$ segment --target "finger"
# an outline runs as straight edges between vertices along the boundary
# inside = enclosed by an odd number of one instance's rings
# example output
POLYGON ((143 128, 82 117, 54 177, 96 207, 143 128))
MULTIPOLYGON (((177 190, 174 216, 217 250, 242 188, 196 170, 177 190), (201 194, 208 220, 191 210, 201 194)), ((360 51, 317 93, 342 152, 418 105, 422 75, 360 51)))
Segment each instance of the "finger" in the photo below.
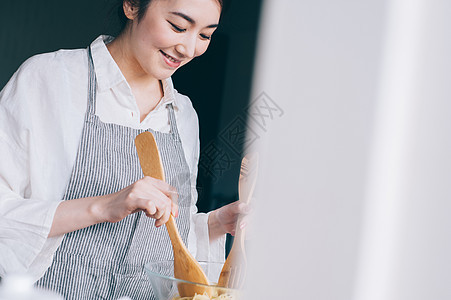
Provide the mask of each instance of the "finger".
POLYGON ((239 225, 241 230, 243 230, 247 225, 248 224, 244 221, 241 221, 239 225))
POLYGON ((163 215, 155 222, 155 226, 158 227, 159 227, 165 224, 169 219, 171 212, 170 214, 170 209, 165 209, 163 215))
POLYGON ((157 213, 157 207, 156 207, 154 202, 146 200, 146 206, 145 204, 144 210, 147 216, 149 217, 153 217, 154 214, 157 213))
POLYGON ((238 226, 242 229, 247 226, 250 222, 248 221, 251 219, 251 215, 247 214, 248 215, 245 215, 238 219, 237 221, 238 223, 239 221, 238 226))
POLYGON ((178 205, 172 202, 171 205, 171 213, 174 217, 178 217, 178 213, 179 213, 178 209, 178 205))
POLYGON ((178 197, 179 197, 178 193, 175 189, 168 194, 170 195, 168 195, 171 200, 174 204, 178 205, 178 197))
POLYGON ((177 191, 176 188, 172 187, 173 186, 168 186, 168 189, 161 190, 162 193, 170 199, 172 203, 178 204, 178 198, 179 196, 177 191))
POLYGON ((166 223, 169 218, 170 212, 171 214, 172 203, 168 198, 164 199, 164 200, 159 207, 159 212, 157 217, 156 218, 156 225, 157 227, 161 226, 166 223))
POLYGON ((244 209, 246 205, 245 203, 238 200, 222 207, 221 209, 229 215, 235 215, 240 214, 243 209, 244 209))
POLYGON ((145 192, 149 193, 149 197, 152 192, 154 193, 157 191, 162 194, 171 199, 171 201, 177 204, 178 202, 178 193, 176 189, 176 188, 161 180, 146 176, 143 179, 146 185, 151 185, 152 188, 145 188, 145 192))
POLYGON ((250 213, 251 209, 250 205, 246 203, 241 202, 241 203, 238 204, 238 213, 244 215, 246 215, 250 213))
POLYGON ((152 217, 156 219, 157 220, 161 218, 165 212, 167 205, 166 205, 162 203, 158 203, 157 207, 157 211, 156 212, 152 217))
POLYGON ((177 193, 176 188, 170 185, 164 181, 162 180, 147 176, 146 175, 143 179, 146 184, 150 184, 152 185, 165 194, 169 197, 171 193, 177 193))
MULTIPOLYGON (((161 198, 156 201, 157 205, 157 212, 155 216, 156 219, 161 219, 166 214, 170 215, 172 211, 173 202, 167 197, 163 195, 162 194, 162 198, 161 198)), ((166 217, 169 218, 169 216, 166 217)))
POLYGON ((165 183, 166 185, 167 186, 162 186, 160 191, 166 195, 167 197, 171 199, 171 201, 177 204, 178 202, 178 198, 179 196, 176 188, 172 186, 165 183))

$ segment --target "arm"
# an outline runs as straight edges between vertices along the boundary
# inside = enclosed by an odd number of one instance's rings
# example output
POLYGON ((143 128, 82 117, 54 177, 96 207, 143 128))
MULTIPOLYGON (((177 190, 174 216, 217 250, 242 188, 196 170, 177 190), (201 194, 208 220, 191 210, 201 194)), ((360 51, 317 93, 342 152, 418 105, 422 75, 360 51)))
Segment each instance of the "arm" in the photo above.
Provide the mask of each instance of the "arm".
POLYGON ((47 241, 47 237, 51 224, 53 215, 59 202, 57 199, 42 199, 34 195, 30 183, 30 162, 28 152, 29 147, 28 140, 28 132, 24 130, 6 107, 0 93, 0 216, 0 277, 10 272, 26 272, 33 261, 41 251, 47 241))
POLYGON ((83 198, 66 201, 61 202, 56 210, 50 232, 49 237, 57 236, 63 234, 99 223, 106 222, 118 222, 130 214, 140 211, 144 211, 148 217, 156 219, 155 225, 159 227, 167 222, 171 214, 177 217, 177 205, 172 201, 177 195, 175 189, 163 181, 149 177, 144 177, 133 184, 113 194, 96 197, 83 198))

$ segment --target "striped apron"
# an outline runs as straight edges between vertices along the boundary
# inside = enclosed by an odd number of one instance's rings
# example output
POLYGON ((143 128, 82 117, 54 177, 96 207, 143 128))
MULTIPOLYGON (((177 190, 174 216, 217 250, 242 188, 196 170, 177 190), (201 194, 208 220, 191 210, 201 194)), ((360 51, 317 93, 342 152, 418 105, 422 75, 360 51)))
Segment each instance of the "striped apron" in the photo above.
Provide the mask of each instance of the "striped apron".
MULTIPOLYGON (((85 299, 117 299, 123 296, 128 296, 134 300, 143 299, 156 299, 143 268, 144 264, 151 261, 173 260, 171 243, 165 227, 156 228, 154 219, 147 217, 142 211, 130 215, 116 223, 102 223, 69 233, 64 236, 62 243, 54 255, 53 263, 41 279, 37 282, 37 286, 58 292, 68 299, 80 300, 85 299)), ((104 195, 114 193, 130 185, 143 177, 134 142, 135 137, 140 133, 146 131, 103 122, 95 115, 96 91, 96 79, 90 49, 88 46, 89 66, 89 82, 88 103, 81 140, 71 177, 64 196, 65 200, 104 195)), ((178 190, 179 216, 175 219, 182 238, 186 245, 190 224, 191 189, 189 168, 186 162, 172 104, 167 104, 170 126, 170 133, 163 133, 149 129, 154 134, 161 156, 167 182, 178 190)))

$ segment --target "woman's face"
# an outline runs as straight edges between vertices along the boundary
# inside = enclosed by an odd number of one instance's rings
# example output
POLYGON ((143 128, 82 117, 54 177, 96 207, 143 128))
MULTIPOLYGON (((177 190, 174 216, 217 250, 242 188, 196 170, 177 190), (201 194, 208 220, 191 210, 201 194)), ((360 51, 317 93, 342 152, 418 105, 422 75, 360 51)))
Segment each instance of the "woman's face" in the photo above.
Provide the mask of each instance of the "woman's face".
POLYGON ((148 7, 145 16, 138 22, 137 16, 134 17, 128 35, 132 57, 137 64, 136 68, 145 75, 151 76, 159 80, 170 77, 178 68, 186 64, 194 58, 203 54, 209 46, 210 39, 218 24, 221 12, 221 8, 217 0, 153 0, 148 7))

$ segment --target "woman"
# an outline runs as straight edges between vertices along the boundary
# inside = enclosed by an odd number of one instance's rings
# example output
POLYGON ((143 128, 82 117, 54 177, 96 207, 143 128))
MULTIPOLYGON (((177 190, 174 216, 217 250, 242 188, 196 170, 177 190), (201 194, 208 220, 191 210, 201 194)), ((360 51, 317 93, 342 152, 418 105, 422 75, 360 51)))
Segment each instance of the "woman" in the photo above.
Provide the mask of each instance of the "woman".
POLYGON ((246 210, 245 206, 237 202, 206 214, 197 214, 195 186, 199 153, 197 116, 188 98, 180 94, 173 88, 170 76, 179 68, 206 51, 220 18, 223 3, 218 0, 124 0, 121 4, 125 27, 116 39, 100 36, 86 49, 64 50, 32 57, 23 64, 0 94, 0 223, 0 277, 12 272, 25 272, 38 280, 36 285, 62 293, 66 299, 115 299, 127 295, 135 299, 149 299, 151 287, 143 271, 143 265, 149 261, 172 259, 171 243, 163 225, 173 213, 182 237, 198 260, 224 260, 224 233, 232 232, 238 215, 246 210), (167 183, 142 175, 134 143, 136 135, 147 130, 154 132, 163 161, 167 183))

